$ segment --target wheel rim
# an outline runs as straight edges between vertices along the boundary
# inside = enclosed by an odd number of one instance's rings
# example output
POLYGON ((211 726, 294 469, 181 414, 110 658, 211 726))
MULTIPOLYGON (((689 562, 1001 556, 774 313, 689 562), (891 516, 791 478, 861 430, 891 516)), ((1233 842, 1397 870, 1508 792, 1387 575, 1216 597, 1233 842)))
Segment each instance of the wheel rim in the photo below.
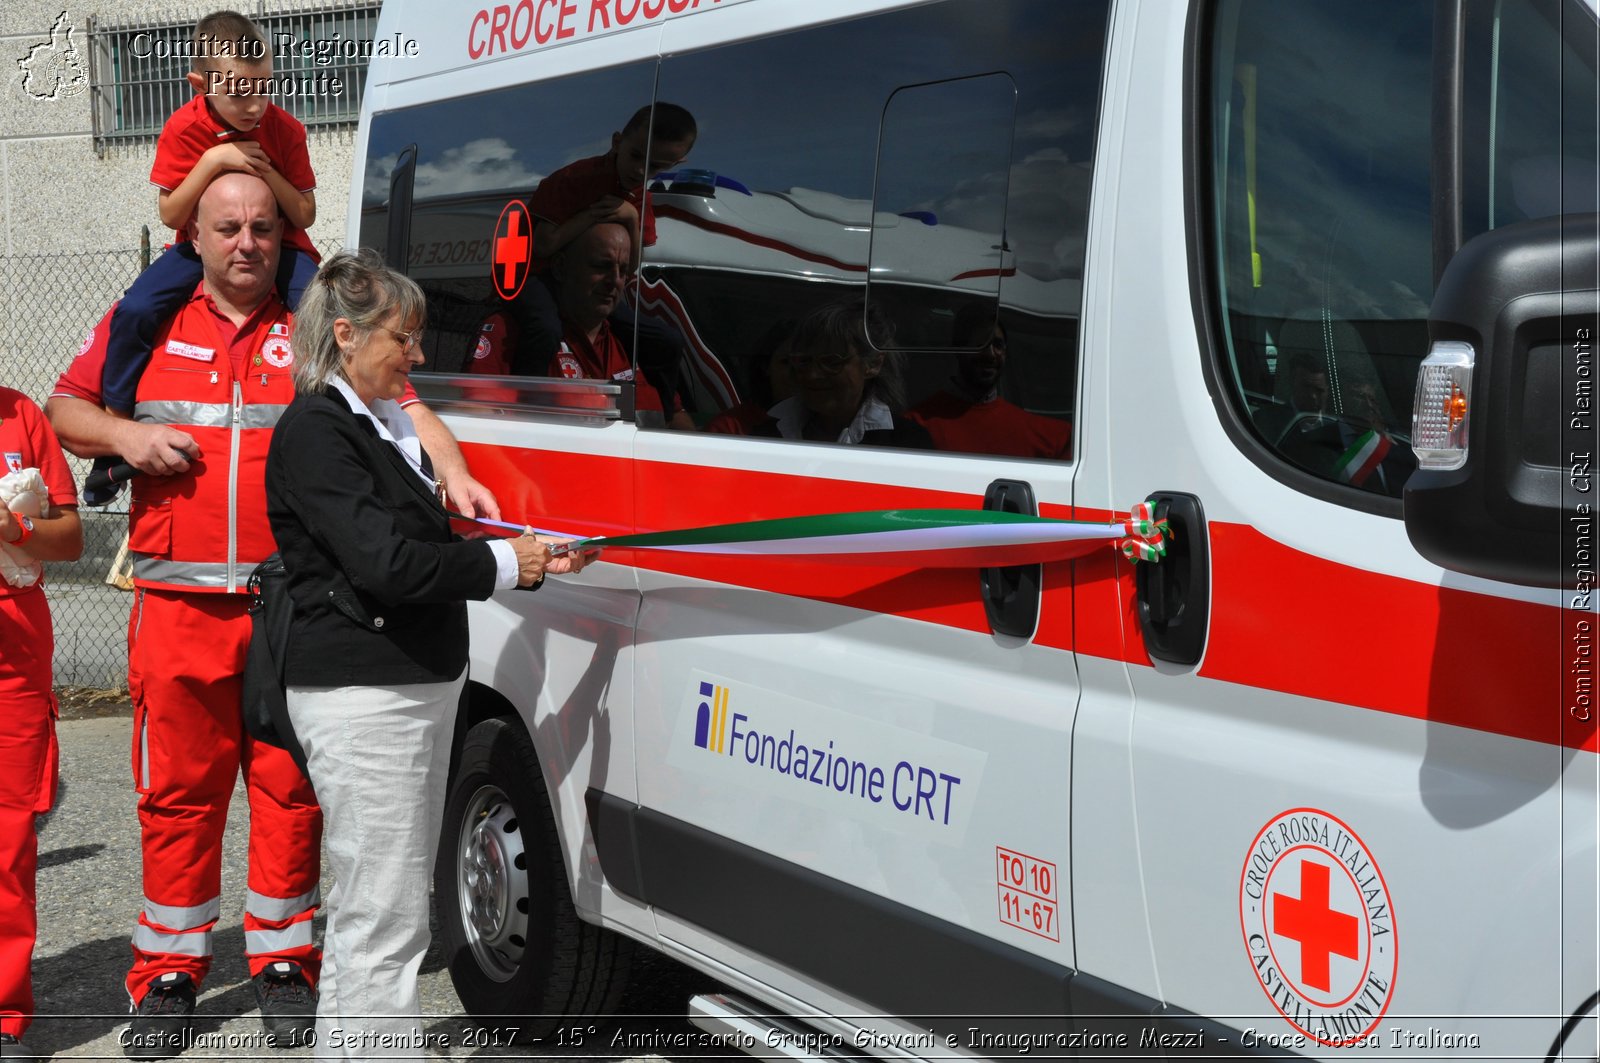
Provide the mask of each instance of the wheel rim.
POLYGON ((528 910, 528 878, 521 826, 509 799, 497 786, 483 785, 473 795, 464 812, 457 864, 457 893, 463 934, 480 969, 496 982, 506 982, 515 976, 522 963, 527 942, 528 910))

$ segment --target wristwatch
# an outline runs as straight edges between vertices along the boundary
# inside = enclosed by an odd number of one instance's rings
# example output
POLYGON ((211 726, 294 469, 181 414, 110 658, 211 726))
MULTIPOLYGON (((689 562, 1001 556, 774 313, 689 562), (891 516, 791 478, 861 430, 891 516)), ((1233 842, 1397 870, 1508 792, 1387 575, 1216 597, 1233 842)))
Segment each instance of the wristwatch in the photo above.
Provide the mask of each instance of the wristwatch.
POLYGON ((32 520, 26 516, 16 516, 15 520, 19 530, 19 535, 17 539, 11 541, 8 545, 19 546, 27 542, 34 532, 34 526, 32 520))

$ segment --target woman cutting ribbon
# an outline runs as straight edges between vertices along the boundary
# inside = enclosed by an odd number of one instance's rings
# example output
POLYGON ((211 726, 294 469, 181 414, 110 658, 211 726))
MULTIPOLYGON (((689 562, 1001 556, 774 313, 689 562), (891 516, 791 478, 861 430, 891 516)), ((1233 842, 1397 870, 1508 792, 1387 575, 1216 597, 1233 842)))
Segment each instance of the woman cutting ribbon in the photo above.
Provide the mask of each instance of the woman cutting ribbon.
POLYGON ((414 282, 385 266, 375 251, 337 253, 325 263, 301 303, 292 332, 296 397, 276 426, 266 468, 268 512, 287 575, 294 612, 284 670, 289 713, 325 816, 328 862, 333 873, 317 1016, 318 1058, 368 1058, 376 1047, 400 1045, 399 1057, 422 1055, 417 976, 428 941, 428 891, 443 808, 453 726, 467 665, 466 599, 486 599, 497 589, 538 587, 546 573, 578 572, 585 562, 581 554, 552 558, 548 543, 528 532, 512 540, 468 541, 455 537, 409 415, 395 402, 421 355, 424 295, 414 282))

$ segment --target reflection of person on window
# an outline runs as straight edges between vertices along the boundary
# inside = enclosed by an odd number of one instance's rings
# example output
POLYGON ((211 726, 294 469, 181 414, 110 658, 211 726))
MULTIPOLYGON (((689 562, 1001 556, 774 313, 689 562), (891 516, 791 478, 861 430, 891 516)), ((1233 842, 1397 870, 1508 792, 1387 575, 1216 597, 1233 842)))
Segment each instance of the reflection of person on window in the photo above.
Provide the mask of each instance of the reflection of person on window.
POLYGON ((956 357, 956 371, 948 387, 909 410, 905 416, 926 428, 939 450, 1039 458, 1064 458, 1070 456, 1071 426, 1067 422, 1033 413, 1001 397, 998 390, 1006 367, 1008 345, 1005 324, 997 319, 991 306, 967 305, 957 314, 952 331, 952 346, 960 349, 956 357))
POLYGON ((931 448, 932 442, 922 427, 893 413, 901 404, 900 355, 880 349, 892 345, 892 327, 875 311, 858 302, 825 305, 802 319, 793 338, 790 360, 795 394, 771 407, 769 420, 753 428, 750 435, 825 442, 931 448))
POLYGON ((613 132, 611 150, 602 155, 581 159, 559 169, 540 182, 529 199, 529 211, 535 220, 533 248, 536 270, 591 225, 611 220, 628 226, 633 244, 631 263, 636 269, 640 248, 655 243, 654 214, 644 185, 652 176, 679 166, 687 157, 697 137, 696 121, 687 109, 668 103, 657 103, 637 110, 620 132, 613 132))
POLYGON ((758 425, 767 420, 769 408, 794 393, 789 361, 796 321, 786 318, 768 328, 748 357, 746 363, 747 382, 744 400, 719 414, 705 425, 704 431, 721 434, 747 435, 758 425))
POLYGON ((682 409, 668 405, 643 370, 635 370, 630 357, 611 328, 608 318, 617 307, 630 266, 630 244, 625 227, 609 222, 594 225, 560 251, 550 265, 562 330, 561 343, 548 367, 547 375, 572 379, 600 379, 635 382, 635 402, 641 425, 694 428, 692 420, 682 409))
MULTIPOLYGON (((514 351, 502 361, 510 373, 538 374, 563 337, 553 289, 553 258, 596 224, 615 223, 624 227, 630 237, 629 274, 637 269, 642 248, 656 243, 655 219, 646 185, 651 176, 682 164, 697 138, 697 127, 691 112, 668 102, 637 110, 620 131, 613 133, 610 152, 572 162, 544 178, 529 197, 528 208, 534 220, 532 276, 511 308, 511 317, 499 329, 503 338, 497 345, 514 351)), ((675 331, 641 316, 637 323, 640 349, 632 352, 655 370, 659 389, 671 393, 667 402, 677 404, 683 343, 675 331)), ((636 324, 617 326, 630 335, 636 324)))

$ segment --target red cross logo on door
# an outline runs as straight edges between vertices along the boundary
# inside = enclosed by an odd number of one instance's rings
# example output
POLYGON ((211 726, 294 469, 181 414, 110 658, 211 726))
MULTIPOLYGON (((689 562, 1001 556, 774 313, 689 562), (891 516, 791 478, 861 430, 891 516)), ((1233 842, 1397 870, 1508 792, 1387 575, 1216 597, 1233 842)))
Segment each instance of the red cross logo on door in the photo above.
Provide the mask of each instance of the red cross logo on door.
POLYGON ((491 270, 497 291, 504 300, 514 299, 520 291, 528 276, 532 252, 532 222, 525 206, 520 200, 511 200, 503 209, 497 223, 493 240, 491 270))
POLYGON ((1291 897, 1284 893, 1274 893, 1273 933, 1299 942, 1301 957, 1301 980, 1303 984, 1326 992, 1331 990, 1331 955, 1337 955, 1357 960, 1360 954, 1360 918, 1333 909, 1330 899, 1330 867, 1306 858, 1301 865, 1300 898, 1291 897))

